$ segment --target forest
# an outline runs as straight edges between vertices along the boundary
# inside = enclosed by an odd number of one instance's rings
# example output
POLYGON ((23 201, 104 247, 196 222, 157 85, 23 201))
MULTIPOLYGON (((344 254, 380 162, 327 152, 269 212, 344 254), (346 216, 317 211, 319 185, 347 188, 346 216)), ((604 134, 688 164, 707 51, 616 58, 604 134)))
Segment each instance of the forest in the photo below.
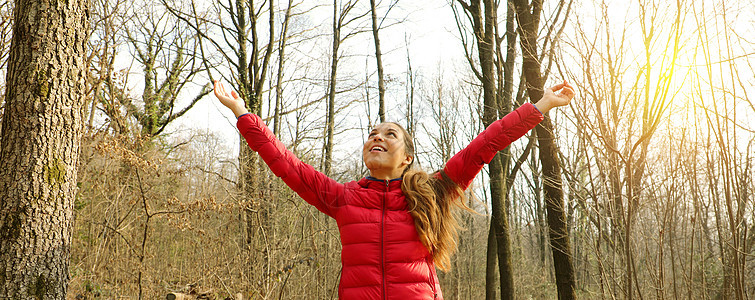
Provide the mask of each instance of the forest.
POLYGON ((755 98, 755 8, 750 1, 696 0, 508 0, 454 0, 432 1, 386 0, 217 0, 77 0, 59 1, 1 0, 0 13, 0 299, 337 299, 341 268, 339 229, 335 221, 305 202, 278 179, 238 133, 235 117, 212 96, 212 81, 219 80, 235 91, 296 157, 341 183, 368 176, 360 150, 371 128, 383 122, 398 122, 414 137, 419 168, 429 172, 439 169, 488 125, 524 104, 539 101, 545 88, 566 80, 577 88, 572 104, 550 112, 539 126, 498 154, 464 193, 473 212, 458 210, 461 230, 449 272, 438 271, 444 299, 755 299, 755 98))

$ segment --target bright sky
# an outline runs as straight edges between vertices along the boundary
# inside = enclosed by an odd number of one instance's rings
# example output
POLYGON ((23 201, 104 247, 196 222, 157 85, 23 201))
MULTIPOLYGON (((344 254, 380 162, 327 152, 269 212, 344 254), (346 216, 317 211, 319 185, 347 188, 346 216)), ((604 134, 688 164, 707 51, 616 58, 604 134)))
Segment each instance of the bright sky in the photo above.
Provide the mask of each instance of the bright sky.
MULTIPOLYGON (((438 73, 448 74, 451 80, 459 80, 458 74, 468 72, 467 62, 463 58, 463 50, 452 11, 447 1, 404 1, 390 13, 389 18, 407 16, 406 22, 381 30, 381 43, 387 76, 403 82, 406 70, 406 41, 408 37, 413 68, 428 78, 438 73)), ((197 130, 215 134, 228 141, 229 158, 238 152, 237 134, 233 116, 209 94, 196 105, 194 109, 168 129, 184 137, 197 130)), ((626 66, 641 64, 644 57, 637 18, 638 2, 607 1, 610 28, 628 28, 626 45, 630 58, 626 66)), ((341 64, 342 72, 353 70, 364 72, 365 59, 369 59, 367 68, 374 73, 374 57, 366 58, 365 55, 374 55, 371 33, 367 32, 357 37, 341 49, 348 53, 360 56, 346 60, 341 64)), ((564 34, 566 39, 577 38, 574 29, 578 21, 593 36, 596 29, 605 28, 605 24, 594 22, 601 14, 600 5, 577 1, 564 34)), ((755 33, 754 8, 744 2, 723 2, 728 9, 727 21, 742 34, 755 33)), ((694 16, 691 11, 687 14, 683 43, 689 43, 680 54, 678 75, 674 80, 679 87, 686 78, 693 56, 697 35, 694 16)), ((404 95, 403 85, 394 83, 388 93, 388 119, 401 120, 404 95)), ((337 137, 336 143, 341 156, 352 156, 359 148, 362 138, 358 132, 347 133, 337 137)), ((323 31, 327 33, 332 12, 331 6, 326 6, 307 14, 311 24, 323 24, 323 31)), ((693 1, 698 9, 704 6, 707 15, 712 15, 714 10, 720 12, 722 6, 718 1, 693 1)), ((737 45, 735 52, 753 55, 753 44, 737 45)), ((329 38, 320 38, 314 50, 326 51, 330 46, 329 38)), ((365 117, 364 109, 357 107, 346 113, 354 115, 350 122, 365 117)), ((689 89, 678 88, 680 99, 689 99, 689 89)), ((711 28, 711 39, 717 38, 723 27, 711 28)), ((740 64, 740 72, 752 74, 752 70, 746 67, 746 60, 740 64)), ((744 75, 744 86, 752 88, 755 82, 744 75)), ((653 20, 669 20, 670 14, 661 14, 653 20)), ((653 59, 662 60, 664 54, 654 50, 653 59)), ((612 39, 618 39, 622 30, 614 30, 612 39)), ((663 30, 670 30, 665 23, 656 34, 663 34, 663 30)), ((674 101, 675 107, 684 107, 684 101, 674 101)), ((715 49, 717 42, 705 43, 715 49)), ((550 9, 549 5, 555 5, 550 1, 546 1, 546 9, 550 9)), ((363 23, 369 25, 369 18, 365 18, 363 23)), ((686 118, 671 118, 673 122, 686 118)), ((755 124, 745 124, 754 130, 755 124)), ((377 93, 376 89, 371 92, 373 98, 377 93)), ((373 73, 371 80, 375 83, 376 77, 373 73)), ((691 5, 685 5, 684 9, 690 9, 691 5)), ((582 66, 574 66, 579 71, 582 66)))
MULTIPOLYGON (((394 8, 388 18, 409 15, 404 23, 389 27, 380 32, 385 71, 387 75, 403 80, 406 70, 406 47, 408 39, 413 70, 425 74, 436 73, 441 68, 447 68, 452 65, 456 68, 465 67, 466 61, 461 60, 463 56, 463 50, 459 41, 452 10, 446 3, 440 2, 419 3, 415 1, 402 1, 399 7, 394 8)), ((197 130, 218 135, 228 142, 230 156, 238 152, 237 132, 232 114, 224 107, 216 102, 216 98, 211 94, 204 98, 186 115, 169 126, 166 131, 173 132, 176 137, 184 138, 197 130)), ((374 69, 374 49, 371 32, 366 32, 357 37, 345 47, 345 51, 366 53, 371 55, 369 68, 374 69)), ((333 8, 326 7, 310 15, 311 22, 329 24, 333 8)), ((387 108, 389 119, 401 119, 403 104, 393 103, 396 109, 392 110, 390 101, 387 108)), ((342 69, 364 69, 365 65, 364 58, 359 58, 351 65, 341 64, 342 69)), ((403 87, 394 86, 396 101, 403 101, 404 94, 403 87)), ((323 48, 330 48, 329 39, 320 39, 323 48)), ((340 135, 336 142, 355 139, 340 135)), ((340 149, 343 151, 352 152, 357 150, 340 149)), ((376 74, 371 80, 376 80, 376 74)), ((378 93, 375 89, 373 96, 378 93)), ((385 25, 392 20, 387 20, 385 25)))

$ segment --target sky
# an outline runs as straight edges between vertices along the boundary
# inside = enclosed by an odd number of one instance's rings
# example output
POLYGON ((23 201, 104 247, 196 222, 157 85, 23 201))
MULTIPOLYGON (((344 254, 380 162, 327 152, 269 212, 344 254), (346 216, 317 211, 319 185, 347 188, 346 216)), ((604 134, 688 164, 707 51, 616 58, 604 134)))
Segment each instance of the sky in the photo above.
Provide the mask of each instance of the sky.
MULTIPOLYGON (((429 74, 452 65, 463 67, 466 62, 459 59, 463 56, 463 49, 458 38, 458 30, 455 25, 453 13, 449 5, 442 1, 423 3, 415 1, 403 1, 391 13, 388 17, 409 15, 404 22, 381 30, 380 34, 385 70, 391 76, 405 76, 401 73, 406 72, 406 55, 407 41, 414 71, 429 74)), ((238 153, 238 135, 235 126, 235 117, 224 107, 218 103, 214 95, 210 94, 202 99, 188 113, 166 128, 167 136, 178 141, 196 132, 215 134, 227 141, 228 153, 232 156, 238 153)), ((368 47, 374 61, 374 47, 371 33, 367 32, 355 37, 361 42, 350 42, 351 47, 368 47)), ((332 15, 331 7, 310 12, 311 23, 329 22, 332 15)), ((402 117, 401 113, 391 109, 389 102, 388 112, 389 118, 395 120, 402 117)), ((351 65, 342 65, 341 68, 364 68, 364 58, 351 65)), ((362 137, 339 136, 337 142, 358 140, 362 137)), ((361 142, 357 145, 349 145, 345 151, 357 151, 350 148, 359 149, 361 142)), ((403 96, 403 92, 396 92, 397 96, 403 96)), ((362 50, 347 49, 346 51, 366 51, 362 50)), ((229 83, 225 82, 226 88, 229 89, 229 83)), ((329 42, 322 38, 319 42, 329 42)), ((321 47, 331 47, 327 44, 321 47)))
MULTIPOLYGON (((381 30, 380 35, 386 74, 402 81, 406 70, 406 52, 408 47, 414 70, 428 78, 442 72, 451 80, 457 80, 469 71, 449 1, 412 1, 404 0, 389 14, 388 19, 407 16, 404 22, 381 30)), ((238 136, 235 126, 235 120, 231 113, 217 102, 211 93, 204 98, 186 115, 169 126, 167 130, 169 139, 178 142, 197 132, 216 135, 226 142, 228 157, 234 157, 238 151, 238 136)), ((638 50, 642 48, 638 22, 633 14, 637 14, 639 1, 606 1, 611 28, 631 28, 626 34, 628 42, 625 46, 634 64, 641 63, 644 54, 638 50)), ((745 2, 699 1, 689 2, 698 5, 704 2, 707 12, 721 9, 723 2, 730 9, 729 22, 742 33, 755 33, 754 9, 745 2)), ((576 33, 573 28, 580 23, 588 33, 607 26, 594 20, 601 15, 600 5, 592 2, 576 2, 563 38, 573 38, 576 33)), ((374 55, 371 32, 359 35, 342 49, 348 53, 358 53, 362 57, 347 59, 341 66, 344 73, 350 70, 364 70, 367 59, 367 69, 374 70, 374 57, 365 57, 365 54, 374 55)), ((336 137, 337 157, 352 156, 357 152, 363 139, 358 132, 349 132, 336 137)), ((393 85, 388 97, 388 120, 401 120, 404 93, 400 85, 393 85)), ((323 24, 326 32, 333 9, 327 5, 306 14, 307 21, 313 24, 323 24)), ((690 72, 689 65, 694 56, 691 45, 687 45, 679 61, 678 73, 690 72)), ((696 36, 695 20, 690 12, 685 21, 686 30, 683 42, 694 40, 696 36)), ((363 108, 357 107, 347 112, 350 116, 348 122, 357 122, 365 116, 363 108)), ((321 38, 313 48, 325 51, 330 47, 328 39, 321 38)), ((690 90, 679 88, 679 100, 692 99, 685 94, 690 90)), ((739 47, 738 52, 754 54, 755 50, 748 52, 746 44, 739 47)), ((661 60, 664 54, 654 51, 653 59, 661 60)), ((683 107, 685 101, 674 101, 673 105, 683 107)), ((556 2, 546 1, 545 6, 546 10, 556 2)), ((753 81, 745 81, 745 87, 753 87, 753 81)), ((658 20, 671 17, 668 15, 654 16, 658 20)), ((742 72, 752 72, 742 63, 742 72)), ((672 118, 671 122, 678 122, 686 118, 672 118)), ((686 80, 685 76, 678 76, 675 81, 686 80)), ((580 70, 581 65, 573 65, 574 70, 580 70)), ((620 31, 614 31, 614 40, 620 31)), ((203 82, 196 82, 196 87, 201 86, 203 82)), ((755 124, 746 124, 751 128, 755 128, 755 124)), ((716 44, 710 41, 709 46, 716 44)))

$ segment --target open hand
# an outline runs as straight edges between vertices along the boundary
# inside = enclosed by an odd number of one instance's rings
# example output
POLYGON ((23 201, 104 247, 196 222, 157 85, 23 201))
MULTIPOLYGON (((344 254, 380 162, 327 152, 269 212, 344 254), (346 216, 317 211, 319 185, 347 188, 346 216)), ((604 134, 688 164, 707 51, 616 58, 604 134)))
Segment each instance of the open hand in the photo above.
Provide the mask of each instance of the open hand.
POLYGON ((548 112, 551 109, 555 107, 568 105, 574 97, 575 93, 574 89, 568 82, 564 81, 564 82, 554 86, 550 88, 545 88, 543 97, 537 102, 536 106, 543 114, 548 112))
POLYGON ((214 93, 221 103, 222 104, 232 110, 235 116, 238 117, 243 114, 248 113, 245 104, 244 100, 240 98, 238 94, 233 90, 230 95, 225 91, 224 85, 217 80, 215 80, 214 85, 214 93))

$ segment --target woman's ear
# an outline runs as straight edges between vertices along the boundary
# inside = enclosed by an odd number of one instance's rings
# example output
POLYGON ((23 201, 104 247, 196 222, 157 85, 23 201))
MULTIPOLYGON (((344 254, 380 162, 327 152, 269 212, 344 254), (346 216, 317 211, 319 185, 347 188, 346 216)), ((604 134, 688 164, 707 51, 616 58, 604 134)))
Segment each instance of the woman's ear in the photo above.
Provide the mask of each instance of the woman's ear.
POLYGON ((405 160, 401 163, 406 166, 412 165, 411 164, 413 161, 413 157, 408 155, 406 155, 405 160))

